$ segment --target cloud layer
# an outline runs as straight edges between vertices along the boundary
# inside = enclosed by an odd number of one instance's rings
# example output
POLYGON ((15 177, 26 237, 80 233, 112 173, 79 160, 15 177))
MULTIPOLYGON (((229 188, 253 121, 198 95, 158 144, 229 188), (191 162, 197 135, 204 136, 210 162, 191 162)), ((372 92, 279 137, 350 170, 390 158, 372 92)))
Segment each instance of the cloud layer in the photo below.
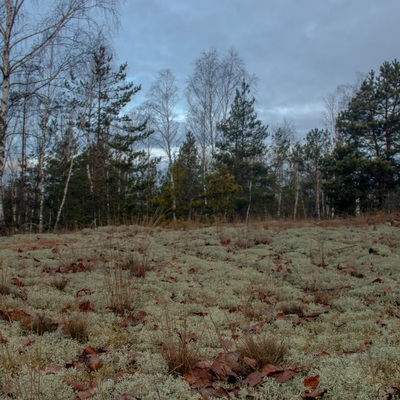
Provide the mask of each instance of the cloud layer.
POLYGON ((129 77, 137 84, 141 84, 143 89, 138 101, 142 100, 159 70, 169 68, 176 77, 182 90, 193 69, 193 64, 202 52, 215 48, 223 54, 232 46, 245 61, 248 72, 254 74, 259 78, 257 98, 259 115, 263 122, 271 126, 278 124, 285 118, 294 123, 300 135, 315 127, 323 127, 321 114, 324 108, 324 97, 339 85, 356 82, 358 72, 366 73, 372 69, 377 70, 382 63, 399 57, 400 25, 397 20, 400 13, 400 1, 393 0, 200 0, 128 0, 123 7, 120 33, 116 45, 119 62, 127 61, 129 66, 129 77))

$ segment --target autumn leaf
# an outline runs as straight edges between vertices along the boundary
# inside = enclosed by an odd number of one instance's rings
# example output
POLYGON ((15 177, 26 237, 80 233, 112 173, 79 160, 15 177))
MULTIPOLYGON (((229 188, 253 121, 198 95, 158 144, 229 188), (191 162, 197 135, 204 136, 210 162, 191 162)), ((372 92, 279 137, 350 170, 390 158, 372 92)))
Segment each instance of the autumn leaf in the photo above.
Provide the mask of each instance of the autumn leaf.
POLYGON ((143 355, 142 353, 130 350, 131 351, 129 351, 125 353, 128 359, 130 365, 135 364, 143 355))
POLYGON ((131 326, 136 326, 140 324, 144 324, 145 323, 145 319, 148 315, 149 314, 144 311, 139 311, 136 316, 134 314, 130 314, 121 321, 121 326, 125 328, 131 326))
POLYGON ((95 306, 89 301, 83 301, 79 303, 79 310, 83 312, 94 312, 95 310, 95 306))
POLYGON ((236 373, 232 370, 230 366, 226 363, 218 361, 216 361, 212 363, 211 371, 216 375, 216 376, 218 380, 228 381, 228 382, 232 383, 237 381, 238 377, 236 373))
POLYGON ((288 319, 287 315, 286 315, 282 312, 280 312, 276 314, 275 318, 278 319, 288 319))
POLYGON ((264 368, 260 371, 266 376, 270 376, 279 373, 283 372, 285 370, 276 367, 270 364, 268 364, 264 366, 264 368))
POLYGON ((197 337, 196 333, 193 332, 186 335, 186 341, 191 342, 195 342, 197 341, 197 337))
POLYGON ((17 310, 6 312, 0 310, 0 319, 11 322, 18 321, 26 328, 30 328, 32 325, 33 320, 33 316, 21 310, 17 310))
POLYGON ((208 387, 212 385, 215 379, 210 373, 208 368, 204 368, 198 367, 193 369, 193 370, 189 372, 184 374, 184 380, 193 388, 204 388, 208 387))
POLYGON ((360 352, 364 352, 370 349, 370 348, 372 344, 372 342, 365 342, 360 346, 359 351, 360 352))
POLYGON ((263 379, 266 375, 263 372, 259 371, 255 371, 247 376, 244 381, 244 383, 249 385, 251 387, 256 387, 260 385, 263 381, 263 379))
POLYGON ((18 350, 20 354, 21 353, 22 353, 26 347, 28 347, 35 343, 36 340, 33 338, 28 338, 22 341, 21 345, 18 350))
POLYGON ((115 375, 115 379, 117 383, 121 377, 122 379, 125 376, 130 375, 134 375, 134 372, 130 371, 120 371, 115 375))
POLYGON ((310 392, 305 391, 307 392, 302 396, 302 399, 307 400, 308 400, 316 399, 321 396, 327 392, 327 390, 319 387, 318 387, 317 388, 310 392))
POLYGON ((93 291, 89 289, 83 288, 84 289, 80 289, 76 294, 76 297, 81 297, 86 295, 90 295, 93 294, 93 291))
POLYGON ((232 368, 232 370, 237 370, 241 367, 239 365, 240 353, 236 351, 232 351, 230 352, 223 352, 219 353, 218 357, 218 361, 224 362, 232 368))
POLYGON ((97 355, 89 354, 91 355, 88 355, 85 363, 87 367, 90 371, 96 371, 101 368, 103 364, 100 357, 97 355))
POLYGON ((78 392, 77 395, 76 400, 85 400, 91 398, 95 396, 96 392, 94 389, 89 389, 87 390, 78 392))
POLYGON ((274 377, 276 382, 279 383, 283 383, 293 378, 297 373, 296 371, 291 370, 287 370, 279 374, 274 377))
POLYGON ((304 380, 303 382, 305 387, 311 388, 312 389, 316 389, 319 385, 319 380, 320 376, 319 375, 315 375, 310 377, 309 377, 305 379, 304 380))
POLYGON ((99 355, 100 353, 104 353, 108 349, 102 348, 97 350, 90 346, 84 349, 82 354, 78 357, 78 361, 75 361, 72 365, 68 364, 66 366, 67 368, 72 367, 79 369, 86 368, 92 371, 96 371, 101 368, 103 364, 99 355))
POLYGON ((20 287, 25 286, 24 284, 19 278, 13 277, 11 280, 11 284, 16 285, 14 286, 18 286, 20 287))
POLYGON ((243 357, 243 361, 246 365, 250 366, 253 370, 255 370, 257 366, 257 361, 251 358, 247 357, 243 357))

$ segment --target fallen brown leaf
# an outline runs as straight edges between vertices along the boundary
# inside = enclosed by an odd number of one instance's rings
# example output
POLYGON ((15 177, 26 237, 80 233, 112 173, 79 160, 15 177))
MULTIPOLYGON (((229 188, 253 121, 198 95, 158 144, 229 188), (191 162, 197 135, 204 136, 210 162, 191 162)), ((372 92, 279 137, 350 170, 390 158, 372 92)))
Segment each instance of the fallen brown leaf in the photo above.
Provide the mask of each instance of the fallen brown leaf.
POLYGON ((296 371, 291 370, 287 370, 279 374, 274 377, 276 382, 281 383, 283 383, 293 378, 297 373, 296 371))
POLYGON ((25 286, 24 284, 19 278, 13 277, 11 280, 11 284, 16 285, 14 286, 18 286, 20 287, 25 286))
POLYGON ((315 389, 319 386, 319 380, 320 376, 319 375, 316 375, 309 377, 305 379, 304 380, 303 382, 305 387, 306 387, 310 388, 314 390, 315 389))
POLYGON ((77 395, 76 399, 79 400, 85 400, 91 398, 95 396, 96 392, 94 389, 89 389, 87 390, 78 392, 77 395))
POLYGON ((255 371, 247 376, 243 382, 251 387, 256 387, 260 385, 263 381, 263 379, 266 375, 263 372, 259 371, 255 371))
POLYGON ((83 301, 79 303, 79 310, 83 312, 94 312, 95 310, 95 306, 89 301, 83 301))
POLYGON ((211 374, 208 369, 199 367, 198 367, 187 373, 184 374, 184 380, 188 383, 190 387, 199 389, 208 387, 212 385, 215 379, 211 374))
POLYGON ((238 377, 236 373, 232 370, 230 366, 226 363, 218 361, 216 361, 212 363, 211 371, 216 375, 217 380, 229 381, 227 382, 232 383, 233 383, 237 381, 238 377))
POLYGON ((319 387, 314 390, 310 392, 305 391, 307 392, 301 397, 305 400, 309 400, 316 399, 321 396, 327 392, 327 390, 319 387))
POLYGON ((22 341, 21 345, 18 350, 20 354, 21 353, 23 352, 25 348, 31 346, 34 342, 35 344, 35 339, 33 338, 28 338, 22 341))
POLYGON ((254 370, 256 369, 257 365, 257 361, 251 358, 247 357, 243 357, 243 362, 254 370))

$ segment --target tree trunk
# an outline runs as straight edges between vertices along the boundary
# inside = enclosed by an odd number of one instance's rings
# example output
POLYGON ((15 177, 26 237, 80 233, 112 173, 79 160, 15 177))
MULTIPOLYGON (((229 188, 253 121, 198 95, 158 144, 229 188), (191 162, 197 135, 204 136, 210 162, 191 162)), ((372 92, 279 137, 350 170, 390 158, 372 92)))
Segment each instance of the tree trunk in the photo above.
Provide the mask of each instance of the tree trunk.
POLYGON ((19 216, 18 220, 19 224, 19 229, 23 231, 26 221, 27 212, 26 207, 27 200, 26 185, 26 180, 27 158, 26 154, 27 138, 26 126, 27 114, 27 98, 25 97, 23 105, 22 119, 21 156, 21 167, 19 187, 19 216))
POLYGON ((65 203, 68 190, 69 183, 72 172, 73 164, 73 155, 72 155, 70 160, 70 164, 66 181, 63 193, 63 197, 57 215, 54 227, 54 232, 57 229, 61 214, 62 211, 65 203))
POLYGON ((41 146, 40 147, 39 162, 38 169, 38 183, 39 205, 39 222, 38 229, 39 233, 43 233, 43 220, 44 198, 44 169, 45 147, 45 138, 43 138, 43 142, 41 146))
POLYGON ((299 200, 300 187, 299 172, 296 166, 295 175, 295 201, 293 213, 293 219, 296 220, 299 200))
POLYGON ((277 215, 279 219, 281 215, 282 198, 282 189, 283 188, 279 187, 278 194, 278 206, 277 215))
POLYGON ((246 213, 246 224, 248 223, 250 211, 252 198, 252 182, 250 182, 249 185, 249 201, 246 213))
POLYGON ((315 183, 315 214, 317 219, 320 220, 321 216, 320 211, 320 174, 318 168, 316 169, 315 178, 316 182, 315 183))
POLYGON ((7 234, 5 221, 3 197, 3 180, 5 168, 5 154, 7 131, 7 119, 9 107, 10 81, 10 60, 11 40, 11 36, 13 16, 12 0, 7 0, 7 7, 6 28, 2 35, 4 43, 3 48, 3 58, 2 73, 3 81, 1 86, 2 96, 1 100, 0 123, 0 234, 3 235, 7 234))

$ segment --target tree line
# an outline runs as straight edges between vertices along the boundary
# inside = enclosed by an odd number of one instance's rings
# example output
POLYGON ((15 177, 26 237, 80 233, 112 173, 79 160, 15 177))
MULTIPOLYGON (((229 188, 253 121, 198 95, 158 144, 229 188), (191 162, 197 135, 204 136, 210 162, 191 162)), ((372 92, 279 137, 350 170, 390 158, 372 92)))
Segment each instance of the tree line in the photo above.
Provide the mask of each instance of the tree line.
POLYGON ((23 0, 6 0, 0 6, 1 73, 0 154, 0 228, 3 233, 28 230, 45 231, 124 223, 159 216, 166 220, 229 221, 271 216, 281 218, 318 218, 352 215, 379 210, 394 211, 398 200, 400 136, 400 65, 398 61, 385 62, 377 73, 372 71, 353 86, 340 86, 326 97, 325 125, 310 130, 302 141, 296 140, 294 124, 285 120, 279 126, 270 128, 258 118, 255 98, 257 79, 247 72, 244 61, 233 48, 221 56, 216 50, 204 51, 195 62, 184 92, 180 93, 173 71, 160 70, 143 103, 132 109, 132 100, 141 88, 128 81, 126 76, 127 64, 115 65, 110 38, 103 34, 108 15, 117 16, 118 2, 110 0, 61 0, 49 2, 42 20, 29 19, 29 8, 23 0), (98 10, 106 11, 99 20, 98 10))

